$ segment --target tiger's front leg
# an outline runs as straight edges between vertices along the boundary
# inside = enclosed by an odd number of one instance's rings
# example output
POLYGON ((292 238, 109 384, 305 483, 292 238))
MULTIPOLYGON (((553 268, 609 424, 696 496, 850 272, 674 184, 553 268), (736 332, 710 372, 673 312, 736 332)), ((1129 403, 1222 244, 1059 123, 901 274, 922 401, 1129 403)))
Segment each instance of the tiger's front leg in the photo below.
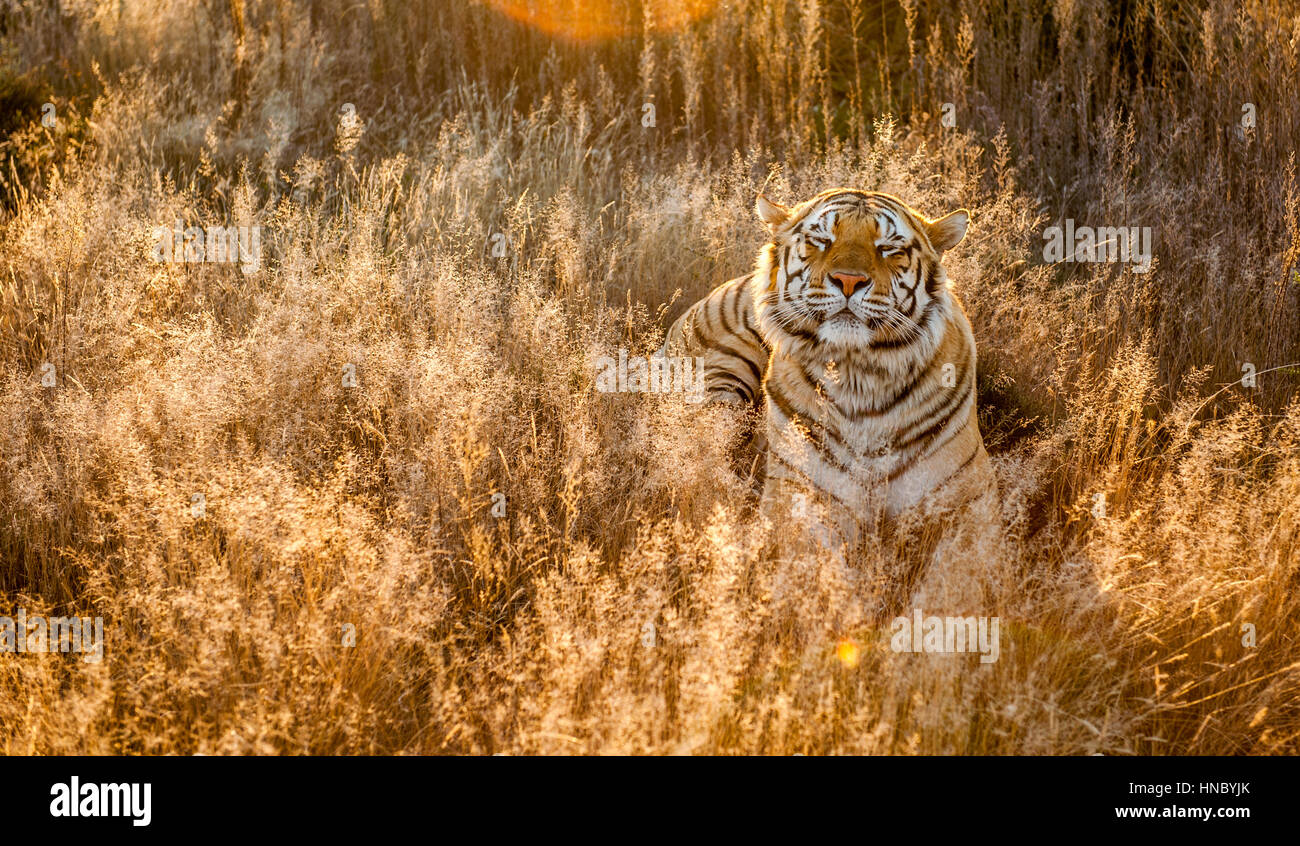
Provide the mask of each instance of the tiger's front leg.
POLYGON ((810 554, 818 558, 828 556, 841 561, 853 543, 850 532, 809 492, 782 479, 774 479, 769 475, 765 481, 760 502, 760 513, 772 526, 779 544, 785 553, 810 554))
POLYGON ((831 556, 842 561, 847 553, 854 549, 862 535, 862 529, 855 514, 847 506, 826 495, 815 476, 808 476, 805 467, 789 461, 789 451, 780 448, 780 444, 797 437, 794 433, 768 432, 764 440, 764 461, 766 472, 760 504, 760 512, 775 528, 785 550, 831 556), (771 443, 777 443, 778 449, 771 449, 771 443))

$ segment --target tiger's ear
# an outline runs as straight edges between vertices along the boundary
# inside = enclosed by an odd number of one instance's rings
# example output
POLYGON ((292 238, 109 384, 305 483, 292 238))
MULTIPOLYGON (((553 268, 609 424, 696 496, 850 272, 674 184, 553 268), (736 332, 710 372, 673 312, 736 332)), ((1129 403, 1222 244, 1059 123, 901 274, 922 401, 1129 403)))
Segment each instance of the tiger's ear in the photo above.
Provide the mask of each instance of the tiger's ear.
POLYGON ((785 206, 770 200, 764 194, 759 193, 756 200, 755 209, 758 216, 762 221, 771 235, 775 235, 780 226, 786 222, 790 212, 785 206))
POLYGON ((970 219, 970 215, 967 209, 960 209, 940 218, 929 222, 927 226, 928 237, 935 250, 939 253, 945 252, 956 246, 964 239, 970 219))

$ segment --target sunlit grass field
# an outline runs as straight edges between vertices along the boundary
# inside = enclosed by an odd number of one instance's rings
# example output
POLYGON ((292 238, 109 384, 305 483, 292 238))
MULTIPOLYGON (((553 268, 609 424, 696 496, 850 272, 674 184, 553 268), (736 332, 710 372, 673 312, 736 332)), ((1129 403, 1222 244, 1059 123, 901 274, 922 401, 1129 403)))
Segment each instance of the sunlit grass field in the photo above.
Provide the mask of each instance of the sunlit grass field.
POLYGON ((105 658, 0 652, 0 754, 1294 754, 1300 751, 1300 181, 1300 6, 1293 2, 736 0, 203 0, 0 0, 0 612, 103 617, 105 658), (891 651, 892 579, 910 554, 905 537, 884 532, 845 560, 788 550, 792 526, 765 524, 737 454, 745 420, 671 396, 596 391, 595 359, 656 350, 671 320, 714 286, 750 270, 764 234, 752 206, 761 188, 786 203, 837 185, 892 192, 930 216, 970 208, 970 235, 944 262, 976 332, 982 429, 998 475, 1004 538, 952 550, 954 573, 984 573, 1003 635, 999 661, 891 651), (1067 218, 1086 225, 1151 227, 1156 260, 1147 274, 1121 263, 1047 263, 1042 233, 1067 218), (185 226, 260 226, 259 266, 153 261, 158 229, 185 226))

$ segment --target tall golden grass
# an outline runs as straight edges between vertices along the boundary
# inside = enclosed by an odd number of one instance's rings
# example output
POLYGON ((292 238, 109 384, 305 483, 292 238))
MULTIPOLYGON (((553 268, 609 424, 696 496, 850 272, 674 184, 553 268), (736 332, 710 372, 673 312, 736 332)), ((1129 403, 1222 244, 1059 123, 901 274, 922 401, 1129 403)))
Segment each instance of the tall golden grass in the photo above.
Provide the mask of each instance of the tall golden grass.
POLYGON ((1293 754, 1300 750, 1300 286, 1300 200, 1293 146, 1300 133, 1300 10, 1291 2, 720 0, 670 15, 672 3, 610 2, 597 35, 458 0, 5 3, 0 8, 0 165, 0 610, 104 617, 106 658, 0 653, 0 751, 7 753, 616 753, 1293 754), (989 610, 1004 621, 1001 660, 894 653, 888 643, 892 580, 909 546, 888 532, 845 562, 781 552, 791 527, 762 524, 734 454, 742 420, 668 396, 597 393, 592 361, 620 347, 645 354, 686 304, 750 266, 762 235, 750 209, 759 186, 787 201, 839 184, 893 192, 929 214, 972 208, 972 234, 945 262, 976 328, 983 428, 999 475, 1005 542, 952 552, 997 574, 989 610), (1120 264, 1045 264, 1041 232, 1066 217, 1091 226, 1152 226, 1158 258, 1147 275, 1120 264), (263 226, 262 267, 152 263, 153 228, 176 222, 263 226), (61 119, 41 126, 45 101, 61 119))

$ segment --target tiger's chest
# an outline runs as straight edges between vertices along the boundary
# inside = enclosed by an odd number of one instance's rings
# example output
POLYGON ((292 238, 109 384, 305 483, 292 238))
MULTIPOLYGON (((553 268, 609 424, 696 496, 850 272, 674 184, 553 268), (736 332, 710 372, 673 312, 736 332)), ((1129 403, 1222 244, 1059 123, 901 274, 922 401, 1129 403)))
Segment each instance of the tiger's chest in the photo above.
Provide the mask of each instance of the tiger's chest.
POLYGON ((880 376, 829 374, 794 361, 774 361, 765 384, 769 439, 774 443, 785 443, 790 449, 790 459, 799 467, 823 461, 864 477, 887 475, 905 460, 903 437, 912 419, 912 403, 908 397, 899 395, 895 379, 880 376))
POLYGON ((978 431, 965 432, 972 424, 973 374, 967 366, 959 372, 932 356, 911 361, 855 362, 850 366, 773 355, 764 384, 766 399, 769 476, 785 484, 823 494, 856 511, 883 503, 887 512, 899 512, 945 481, 974 442, 967 443, 978 431))

